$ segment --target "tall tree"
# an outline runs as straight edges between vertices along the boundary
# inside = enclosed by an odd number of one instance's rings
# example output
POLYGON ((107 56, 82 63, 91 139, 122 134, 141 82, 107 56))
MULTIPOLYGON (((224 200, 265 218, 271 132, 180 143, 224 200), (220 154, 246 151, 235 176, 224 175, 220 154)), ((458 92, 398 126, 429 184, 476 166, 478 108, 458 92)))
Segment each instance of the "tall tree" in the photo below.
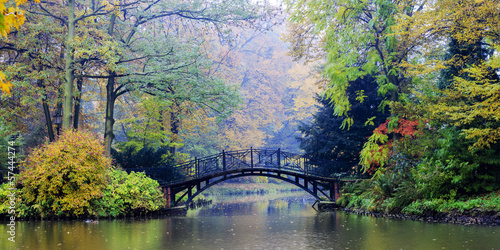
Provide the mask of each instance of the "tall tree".
POLYGON ((410 16, 422 8, 417 1, 393 1, 389 0, 375 1, 355 1, 339 0, 326 2, 313 0, 314 1, 286 1, 288 9, 291 13, 290 22, 307 28, 292 30, 297 33, 289 36, 294 48, 300 49, 293 54, 299 58, 307 56, 308 50, 302 50, 316 44, 325 46, 326 62, 322 71, 329 82, 324 93, 334 106, 334 115, 346 117, 341 125, 346 128, 350 127, 354 121, 348 114, 352 107, 346 92, 350 82, 369 74, 377 74, 376 78, 379 85, 378 92, 383 96, 388 96, 380 104, 381 109, 392 103, 405 100, 409 91, 410 79, 404 76, 405 69, 401 64, 413 49, 413 44, 406 39, 406 35, 395 36, 396 18, 400 15, 410 16), (318 35, 317 43, 313 43, 303 37, 313 37, 318 35))
MULTIPOLYGON (((412 17, 401 17, 400 22, 407 26, 409 30, 399 31, 418 41, 420 36, 424 37, 433 34, 434 39, 429 41, 424 44, 419 42, 418 51, 434 60, 408 60, 409 72, 419 78, 427 80, 424 76, 434 72, 442 72, 440 85, 444 90, 438 94, 433 94, 423 88, 418 93, 422 95, 427 94, 422 103, 430 118, 445 124, 451 124, 459 127, 467 138, 475 141, 470 150, 488 148, 497 144, 500 139, 500 129, 498 121, 498 108, 500 104, 498 97, 499 83, 498 70, 500 63, 498 52, 500 45, 499 17, 500 3, 492 0, 478 1, 466 0, 461 1, 441 0, 427 3, 423 11, 412 17), (432 57, 428 54, 443 49, 443 41, 448 40, 449 49, 444 59, 432 57)), ((432 88, 435 81, 428 80, 432 88)))
POLYGON ((314 121, 310 124, 304 124, 298 128, 304 136, 298 138, 301 146, 310 158, 311 162, 316 163, 323 168, 326 173, 330 174, 342 172, 354 172, 359 161, 359 153, 367 139, 370 136, 376 125, 382 123, 388 115, 376 110, 382 98, 377 95, 377 84, 375 78, 370 76, 366 76, 350 83, 347 91, 350 101, 353 105, 349 115, 354 119, 361 120, 370 120, 370 122, 365 124, 354 123, 348 131, 341 129, 342 117, 333 116, 334 109, 331 105, 329 100, 318 97, 317 99, 321 106, 318 112, 314 116, 314 121), (375 119, 369 119, 372 117, 378 117, 375 119))
MULTIPOLYGON (((171 51, 161 50, 157 51, 137 50, 136 43, 142 32, 141 28, 153 25, 153 21, 165 21, 159 27, 166 27, 173 24, 169 18, 174 17, 178 18, 180 22, 196 23, 219 32, 221 40, 225 37, 225 27, 232 25, 237 25, 257 19, 260 11, 256 6, 244 1, 202 2, 196 0, 187 2, 168 2, 146 1, 132 10, 128 9, 123 16, 124 21, 120 22, 116 15, 111 17, 108 27, 108 34, 115 37, 122 47, 135 53, 123 56, 118 60, 117 64, 137 63, 143 60, 147 63, 157 63, 162 60, 158 55, 164 55, 171 51)), ((107 80, 107 98, 105 128, 105 141, 108 151, 114 138, 113 130, 114 120, 114 103, 119 96, 130 91, 146 87, 150 91, 155 89, 158 95, 161 91, 173 92, 163 86, 154 87, 160 76, 168 78, 169 74, 181 81, 198 81, 203 79, 203 74, 193 73, 187 68, 196 61, 191 59, 182 66, 173 67, 173 64, 154 65, 150 67, 143 67, 138 71, 129 71, 123 74, 113 70, 108 71, 106 76, 107 80), (138 84, 131 78, 118 81, 119 77, 141 76, 141 80, 138 84), (185 68, 184 76, 180 75, 170 74, 170 71, 180 68, 185 68)), ((223 95, 212 95, 212 100, 223 95)), ((205 101, 203 105, 212 106, 205 101)), ((166 33, 162 36, 168 36, 173 34, 166 33)), ((166 85, 173 82, 166 80, 166 85)), ((164 57, 163 62, 169 62, 164 57)), ((167 46, 171 50, 173 46, 167 46)), ((171 127, 175 129, 175 123, 171 127)), ((209 92, 211 88, 206 88, 209 92)), ((204 96, 208 98, 209 94, 204 96)))
POLYGON ((0 52, 5 59, 2 69, 12 80, 15 90, 11 97, 4 99, 1 105, 4 111, 2 115, 7 120, 15 125, 16 129, 25 132, 32 130, 37 130, 32 125, 37 123, 36 120, 45 121, 46 130, 50 140, 54 141, 54 133, 51 121, 51 112, 57 108, 57 104, 61 101, 59 87, 63 77, 62 73, 64 66, 64 62, 62 56, 65 50, 60 46, 64 32, 64 28, 58 25, 54 25, 52 19, 44 16, 28 15, 25 23, 19 30, 12 33, 9 40, 0 42, 0 52))

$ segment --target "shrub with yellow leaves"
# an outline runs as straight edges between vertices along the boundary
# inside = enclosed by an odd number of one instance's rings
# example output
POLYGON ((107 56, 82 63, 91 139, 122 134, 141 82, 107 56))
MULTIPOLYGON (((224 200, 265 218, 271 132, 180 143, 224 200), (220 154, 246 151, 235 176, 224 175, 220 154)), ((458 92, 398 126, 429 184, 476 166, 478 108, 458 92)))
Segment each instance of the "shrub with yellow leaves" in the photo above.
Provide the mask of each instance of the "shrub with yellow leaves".
POLYGON ((92 202, 96 199, 101 198, 108 178, 107 173, 111 167, 111 160, 106 153, 100 139, 91 133, 84 131, 67 130, 54 142, 35 149, 27 158, 24 171, 20 172, 23 185, 23 194, 25 201, 31 205, 35 212, 43 217, 50 216, 76 216, 89 214, 92 209, 92 202))

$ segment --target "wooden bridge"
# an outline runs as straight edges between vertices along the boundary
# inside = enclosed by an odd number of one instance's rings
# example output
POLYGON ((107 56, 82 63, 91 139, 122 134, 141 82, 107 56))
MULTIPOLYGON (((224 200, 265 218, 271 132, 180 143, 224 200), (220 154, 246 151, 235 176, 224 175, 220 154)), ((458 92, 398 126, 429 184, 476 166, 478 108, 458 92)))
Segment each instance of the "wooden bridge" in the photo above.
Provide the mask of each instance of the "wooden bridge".
POLYGON ((340 195, 341 177, 347 177, 339 173, 334 177, 317 164, 310 161, 308 157, 302 155, 284 152, 279 149, 275 150, 257 149, 250 148, 246 150, 229 151, 206 157, 200 158, 174 166, 168 166, 164 168, 141 168, 125 169, 129 171, 144 172, 149 176, 159 182, 165 193, 170 206, 188 205, 194 198, 205 190, 214 185, 230 179, 248 176, 261 176, 279 179, 295 185, 312 195, 318 200, 324 200, 335 202, 340 195), (187 200, 182 201, 186 196, 187 200))

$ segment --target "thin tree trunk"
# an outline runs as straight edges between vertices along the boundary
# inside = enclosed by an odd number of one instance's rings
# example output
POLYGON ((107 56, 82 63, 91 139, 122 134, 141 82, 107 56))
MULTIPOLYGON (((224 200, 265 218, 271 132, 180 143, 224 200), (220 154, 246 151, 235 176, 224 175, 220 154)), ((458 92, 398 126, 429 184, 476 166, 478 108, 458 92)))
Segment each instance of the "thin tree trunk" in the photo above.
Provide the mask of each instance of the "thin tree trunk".
POLYGON ((79 119, 81 107, 81 95, 83 83, 83 77, 82 79, 81 77, 77 79, 77 84, 78 94, 75 98, 74 114, 73 127, 76 129, 78 129, 79 119))
POLYGON ((69 12, 68 17, 68 30, 66 46, 66 58, 65 72, 66 80, 64 90, 64 99, 63 106, 64 110, 63 117, 63 128, 69 129, 71 125, 71 120, 73 105, 73 92, 74 70, 74 56, 73 49, 71 43, 75 35, 75 0, 68 0, 68 8, 69 12))
MULTIPOLYGON (((47 96, 45 91, 44 92, 42 98, 42 102, 44 113, 46 119, 46 123, 48 135, 49 137, 49 141, 52 142, 55 140, 50 113, 50 110, 47 103, 47 96)), ((45 86, 43 83, 43 80, 38 80, 38 85, 44 89, 45 90, 45 86)))
POLYGON ((110 154, 111 152, 111 146, 114 138, 113 127, 115 122, 114 117, 114 106, 116 99, 116 94, 114 91, 114 83, 115 81, 114 72, 110 78, 108 78, 108 82, 106 88, 106 104, 105 125, 105 129, 104 138, 106 151, 110 154))
MULTIPOLYGON (((114 105, 117 97, 114 89, 116 72, 109 72, 110 78, 109 76, 108 81, 106 87, 106 104, 105 125, 104 138, 105 148, 109 155, 111 152, 111 146, 115 136, 113 132, 113 127, 115 122, 114 117, 114 105)), ((116 15, 112 15, 110 19, 110 23, 108 27, 108 35, 113 36, 115 20, 116 20, 116 15)))
MULTIPOLYGON (((171 143, 174 143, 176 138, 177 138, 179 133, 180 121, 178 117, 175 112, 176 111, 172 111, 171 113, 170 111, 170 128, 172 135, 171 143)), ((174 146, 169 146, 169 151, 172 157, 175 157, 176 149, 176 147, 174 146)))

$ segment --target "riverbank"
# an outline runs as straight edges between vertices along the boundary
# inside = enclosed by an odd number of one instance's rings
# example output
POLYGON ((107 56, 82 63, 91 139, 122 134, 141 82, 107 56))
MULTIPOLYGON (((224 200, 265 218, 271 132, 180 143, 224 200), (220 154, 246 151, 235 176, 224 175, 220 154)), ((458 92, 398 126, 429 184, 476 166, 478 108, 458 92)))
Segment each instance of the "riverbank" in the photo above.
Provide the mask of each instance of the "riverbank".
POLYGON ((428 211, 422 215, 401 214, 403 213, 396 214, 376 212, 372 212, 361 209, 343 208, 338 209, 347 213, 373 217, 379 217, 406 220, 419 221, 431 223, 445 223, 461 225, 471 225, 494 226, 500 226, 500 212, 490 211, 481 211, 477 209, 461 212, 462 211, 442 212, 428 211))
POLYGON ((439 223, 447 223, 465 225, 475 225, 500 226, 500 191, 497 191, 478 196, 463 197, 458 200, 436 199, 427 199, 415 200, 404 205, 396 206, 394 204, 395 197, 385 197, 378 200, 374 200, 369 196, 363 196, 363 194, 345 193, 337 202, 345 212, 376 217, 382 217, 439 223))

